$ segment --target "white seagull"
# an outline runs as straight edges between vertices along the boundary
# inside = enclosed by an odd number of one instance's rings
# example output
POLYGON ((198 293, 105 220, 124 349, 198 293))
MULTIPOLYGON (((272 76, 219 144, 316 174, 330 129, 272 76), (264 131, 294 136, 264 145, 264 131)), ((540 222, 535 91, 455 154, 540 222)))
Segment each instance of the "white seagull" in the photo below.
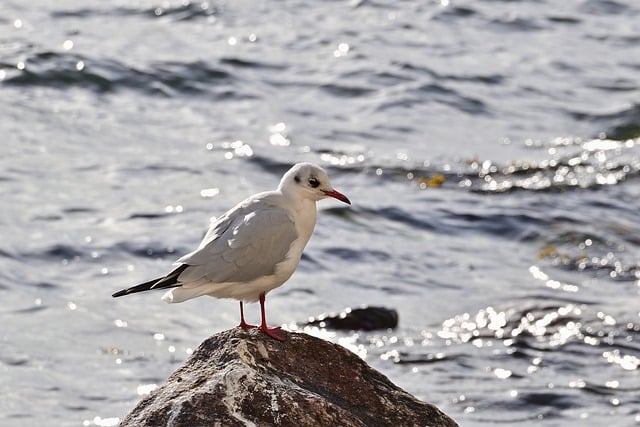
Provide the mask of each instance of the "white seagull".
POLYGON ((278 328, 268 328, 266 319, 264 303, 266 294, 286 282, 298 266, 303 250, 311 236, 316 222, 316 202, 327 197, 332 197, 351 205, 347 197, 333 188, 325 171, 321 167, 308 163, 298 163, 284 174, 277 189, 256 194, 238 204, 215 221, 196 250, 180 258, 175 263, 178 267, 165 276, 114 293, 113 298, 142 291, 170 288, 161 299, 169 303, 177 303, 205 295, 221 298, 232 298, 240 301, 240 328, 256 327, 245 322, 242 303, 260 301, 262 321, 259 329, 269 336, 280 341, 285 340, 278 328))

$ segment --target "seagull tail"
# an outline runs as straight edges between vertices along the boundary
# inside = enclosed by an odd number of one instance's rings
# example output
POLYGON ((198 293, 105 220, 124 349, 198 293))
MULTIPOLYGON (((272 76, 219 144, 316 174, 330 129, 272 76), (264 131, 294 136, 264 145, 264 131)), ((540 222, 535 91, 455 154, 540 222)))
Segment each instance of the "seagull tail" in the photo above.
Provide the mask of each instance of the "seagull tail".
POLYGON ((134 293, 157 289, 165 289, 183 286, 178 282, 178 278, 183 271, 190 265, 186 264, 182 264, 166 276, 148 281, 129 288, 124 289, 112 294, 114 298, 134 293))

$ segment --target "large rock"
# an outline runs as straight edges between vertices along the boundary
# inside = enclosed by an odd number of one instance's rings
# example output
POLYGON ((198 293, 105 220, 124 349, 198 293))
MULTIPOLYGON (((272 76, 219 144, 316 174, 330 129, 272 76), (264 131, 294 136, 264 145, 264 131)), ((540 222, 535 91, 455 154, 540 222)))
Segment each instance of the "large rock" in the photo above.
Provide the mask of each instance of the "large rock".
POLYGON ((286 342, 275 341, 254 329, 248 331, 236 328, 210 337, 198 347, 184 365, 171 375, 166 382, 139 403, 120 425, 133 427, 150 426, 262 426, 271 425, 296 426, 458 426, 455 422, 433 405, 420 401, 392 383, 383 375, 369 366, 355 354, 338 345, 305 334, 284 332, 286 342))

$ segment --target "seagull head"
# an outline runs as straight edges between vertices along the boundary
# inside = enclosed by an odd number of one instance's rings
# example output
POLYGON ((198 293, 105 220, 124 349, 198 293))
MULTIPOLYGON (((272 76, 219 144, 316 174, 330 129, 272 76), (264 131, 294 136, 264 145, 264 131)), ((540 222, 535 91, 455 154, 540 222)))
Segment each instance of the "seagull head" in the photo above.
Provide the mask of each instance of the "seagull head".
POLYGON ((284 193, 292 194, 300 198, 310 199, 316 201, 329 197, 334 198, 348 204, 351 204, 350 200, 343 194, 333 188, 325 171, 319 166, 309 163, 298 163, 285 173, 279 185, 278 189, 284 193))

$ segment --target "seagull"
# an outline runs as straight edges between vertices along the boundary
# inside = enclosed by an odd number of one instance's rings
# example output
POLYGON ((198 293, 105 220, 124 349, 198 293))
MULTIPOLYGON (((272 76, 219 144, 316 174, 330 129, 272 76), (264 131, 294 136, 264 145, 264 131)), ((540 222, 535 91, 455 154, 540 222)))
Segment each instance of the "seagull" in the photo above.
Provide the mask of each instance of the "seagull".
POLYGON ((180 258, 173 264, 178 266, 167 275, 114 293, 113 298, 139 292, 158 289, 169 289, 161 298, 168 303, 178 303, 205 295, 221 298, 232 298, 240 301, 240 328, 258 328, 274 340, 285 341, 279 327, 271 328, 267 326, 265 311, 265 298, 267 293, 285 283, 295 271, 300 261, 303 250, 310 238, 316 223, 316 202, 329 197, 351 204, 346 196, 333 188, 325 171, 319 166, 309 163, 298 163, 284 174, 276 190, 258 193, 244 200, 213 222, 198 248, 180 258), (261 323, 259 327, 245 322, 243 302, 260 302, 261 314, 261 323))

